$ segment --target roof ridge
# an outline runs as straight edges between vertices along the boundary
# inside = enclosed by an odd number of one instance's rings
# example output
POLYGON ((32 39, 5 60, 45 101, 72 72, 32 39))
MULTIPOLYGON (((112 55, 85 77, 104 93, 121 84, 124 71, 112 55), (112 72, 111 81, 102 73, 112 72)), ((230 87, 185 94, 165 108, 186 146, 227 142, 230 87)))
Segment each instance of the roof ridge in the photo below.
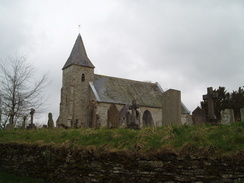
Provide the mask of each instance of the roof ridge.
POLYGON ((106 77, 111 78, 117 79, 121 79, 129 81, 137 82, 151 84, 155 84, 153 85, 157 84, 157 82, 153 83, 155 82, 143 81, 141 81, 130 79, 118 77, 110 76, 99 74, 93 74, 96 76, 106 77))

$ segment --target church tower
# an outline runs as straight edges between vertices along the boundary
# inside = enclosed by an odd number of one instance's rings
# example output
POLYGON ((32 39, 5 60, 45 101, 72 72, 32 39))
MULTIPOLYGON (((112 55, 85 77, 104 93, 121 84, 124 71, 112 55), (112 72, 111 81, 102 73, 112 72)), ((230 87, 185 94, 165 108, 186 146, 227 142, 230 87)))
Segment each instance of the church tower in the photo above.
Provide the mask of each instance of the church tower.
POLYGON ((63 68, 62 67, 63 73, 61 93, 60 114, 57 122, 57 126, 63 124, 69 127, 74 126, 87 126, 88 116, 88 106, 91 99, 91 90, 89 86, 89 82, 94 80, 94 66, 88 57, 85 49, 80 33, 76 40, 70 55, 63 68))

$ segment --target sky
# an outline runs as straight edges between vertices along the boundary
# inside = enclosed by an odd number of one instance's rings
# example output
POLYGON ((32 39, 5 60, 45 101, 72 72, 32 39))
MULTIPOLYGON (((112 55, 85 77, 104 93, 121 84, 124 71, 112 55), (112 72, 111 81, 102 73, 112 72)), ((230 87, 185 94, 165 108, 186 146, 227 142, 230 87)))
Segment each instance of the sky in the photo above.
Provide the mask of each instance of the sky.
POLYGON ((37 78, 48 72, 51 83, 45 91, 48 98, 45 109, 39 116, 39 122, 46 123, 48 118, 48 113, 52 111, 55 122, 59 114, 60 92, 62 84, 62 68, 68 58, 77 37, 80 31, 89 59, 95 66, 95 73, 104 75, 143 81, 158 82, 163 90, 174 89, 181 91, 181 98, 183 102, 191 112, 199 105, 203 94, 207 93, 207 87, 217 88, 222 85, 230 92, 244 85, 244 0, 238 0, 34 0, 0 0, 0 62, 6 61, 8 57, 17 53, 24 55, 39 70, 35 73, 37 78))

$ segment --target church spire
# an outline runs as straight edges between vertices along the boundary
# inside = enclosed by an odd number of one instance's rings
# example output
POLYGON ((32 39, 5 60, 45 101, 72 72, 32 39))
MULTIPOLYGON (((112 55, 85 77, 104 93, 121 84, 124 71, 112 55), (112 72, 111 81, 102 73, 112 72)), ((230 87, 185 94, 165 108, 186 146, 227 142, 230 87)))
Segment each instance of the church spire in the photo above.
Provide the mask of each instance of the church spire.
POLYGON ((87 55, 82 39, 80 34, 79 34, 74 45, 70 55, 63 68, 64 69, 70 66, 71 65, 78 65, 86 67, 94 68, 94 66, 87 56, 87 55))

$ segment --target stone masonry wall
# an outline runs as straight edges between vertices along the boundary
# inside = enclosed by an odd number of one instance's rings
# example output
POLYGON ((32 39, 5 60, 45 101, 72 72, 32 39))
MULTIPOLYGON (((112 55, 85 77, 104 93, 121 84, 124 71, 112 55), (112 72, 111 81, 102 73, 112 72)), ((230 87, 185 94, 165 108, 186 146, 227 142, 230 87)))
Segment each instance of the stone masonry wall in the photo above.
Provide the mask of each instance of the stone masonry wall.
POLYGON ((71 120, 75 121, 78 120, 78 124, 76 125, 84 127, 88 126, 87 122, 88 120, 88 105, 90 102, 92 96, 89 94, 91 94, 91 90, 89 85, 89 81, 93 81, 94 79, 94 70, 93 68, 85 67, 81 67, 76 65, 72 65, 67 68, 63 70, 63 85, 61 91, 61 97, 59 123, 62 123, 70 127, 71 125, 71 120), (82 81, 82 74, 84 74, 84 81, 82 81))
POLYGON ((180 156, 173 153, 163 153, 144 157, 136 153, 129 155, 125 153, 97 153, 92 150, 76 149, 71 150, 63 147, 56 148, 52 146, 46 146, 19 144, 0 144, 0 169, 11 172, 16 174, 44 179, 48 182, 70 183, 81 182, 117 182, 155 182, 159 183, 166 182, 170 183, 179 182, 196 182, 200 183, 209 182, 238 182, 240 183, 244 181, 244 159, 243 153, 236 157, 229 158, 225 157, 219 158, 211 158, 194 156, 192 155, 180 156))
MULTIPOLYGON (((160 108, 144 107, 140 107, 140 108, 136 110, 139 112, 140 123, 139 125, 142 129, 143 125, 143 115, 144 111, 149 110, 151 114, 154 122, 154 126, 162 126, 162 109, 160 108)), ((97 108, 97 112, 99 116, 98 124, 99 123, 101 127, 106 127, 107 125, 107 112, 111 104, 107 103, 99 103, 98 110, 97 108)), ((118 110, 119 111, 125 106, 121 104, 116 104, 116 107, 118 110)))

